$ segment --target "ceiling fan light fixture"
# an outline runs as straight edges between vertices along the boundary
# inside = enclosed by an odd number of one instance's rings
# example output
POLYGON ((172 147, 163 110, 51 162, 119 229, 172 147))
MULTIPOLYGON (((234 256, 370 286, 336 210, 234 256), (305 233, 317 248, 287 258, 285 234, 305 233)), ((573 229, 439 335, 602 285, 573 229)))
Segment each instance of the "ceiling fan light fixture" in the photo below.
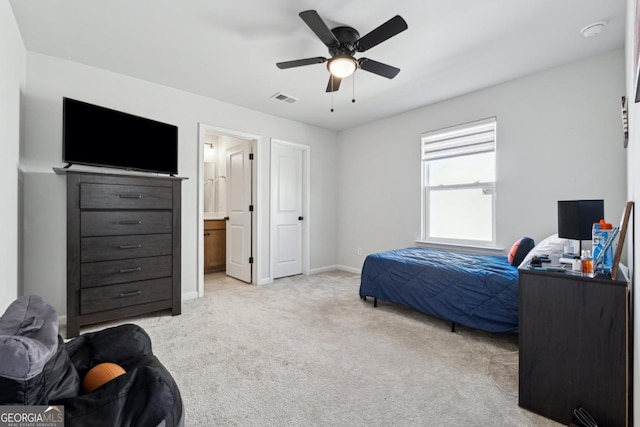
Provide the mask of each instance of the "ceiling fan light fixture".
POLYGON ((344 78, 349 76, 353 74, 357 68, 357 61, 353 57, 345 55, 341 55, 333 58, 328 62, 327 67, 330 73, 336 77, 340 78, 344 78))
POLYGON ((394 78, 401 69, 366 58, 354 59, 354 54, 364 52, 408 29, 406 21, 399 15, 394 16, 362 37, 355 28, 347 26, 340 26, 330 29, 315 10, 306 10, 299 13, 300 17, 328 49, 331 58, 319 57, 313 57, 275 63, 279 69, 285 69, 310 65, 326 62, 326 66, 330 76, 326 91, 332 93, 338 90, 343 79, 352 75, 359 69, 390 79, 394 78))

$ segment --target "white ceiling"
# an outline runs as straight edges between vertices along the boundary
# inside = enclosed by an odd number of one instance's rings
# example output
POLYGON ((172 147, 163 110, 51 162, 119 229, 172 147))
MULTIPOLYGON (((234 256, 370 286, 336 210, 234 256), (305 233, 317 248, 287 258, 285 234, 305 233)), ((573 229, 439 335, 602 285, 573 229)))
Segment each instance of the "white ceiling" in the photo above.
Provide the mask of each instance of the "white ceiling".
POLYGON ((297 0, 178 0, 10 0, 27 50, 73 61, 154 82, 267 113, 331 129, 341 130, 562 64, 624 46, 626 0, 297 0), (329 57, 327 49, 297 14, 315 8, 330 29, 341 24, 354 27, 362 36, 398 13, 408 22, 407 30, 362 54, 356 54, 401 68, 396 79, 391 80, 360 70, 355 73, 355 103, 350 102, 354 91, 351 78, 345 79, 339 91, 332 96, 325 92, 328 76, 325 63, 283 70, 275 66, 276 62, 319 56, 329 57), (607 21, 604 31, 596 37, 584 38, 579 30, 596 21, 607 21), (271 99, 278 91, 299 99, 294 105, 271 99))

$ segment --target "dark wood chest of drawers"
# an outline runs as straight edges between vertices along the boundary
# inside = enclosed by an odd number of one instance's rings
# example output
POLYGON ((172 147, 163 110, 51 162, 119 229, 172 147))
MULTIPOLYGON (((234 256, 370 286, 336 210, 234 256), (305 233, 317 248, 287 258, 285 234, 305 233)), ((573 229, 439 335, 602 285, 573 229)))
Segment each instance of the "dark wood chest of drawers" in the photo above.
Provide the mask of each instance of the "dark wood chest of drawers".
POLYGON ((581 407, 587 410, 601 427, 624 427, 630 425, 631 380, 629 363, 631 355, 629 345, 632 335, 629 320, 629 291, 627 282, 585 277, 578 274, 549 272, 521 269, 519 283, 519 329, 519 406, 566 425, 570 424, 573 409, 581 407))
POLYGON ((181 237, 180 232, 181 178, 88 173, 64 170, 67 181, 67 337, 78 336, 80 326, 168 309, 175 315, 181 313, 181 237))

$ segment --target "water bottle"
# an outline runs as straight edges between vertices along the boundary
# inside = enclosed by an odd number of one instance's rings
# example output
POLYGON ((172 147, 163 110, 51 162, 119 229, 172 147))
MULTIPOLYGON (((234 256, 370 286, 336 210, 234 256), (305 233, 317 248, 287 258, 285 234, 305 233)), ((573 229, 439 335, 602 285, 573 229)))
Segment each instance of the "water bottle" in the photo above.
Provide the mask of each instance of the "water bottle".
MULTIPOLYGON (((609 239, 613 238, 613 229, 612 224, 608 223, 602 218, 598 223, 594 223, 592 230, 592 238, 593 258, 594 262, 597 260, 609 239)), ((610 274, 613 266, 613 245, 610 244, 604 253, 597 265, 594 265, 595 272, 607 274, 610 274)))

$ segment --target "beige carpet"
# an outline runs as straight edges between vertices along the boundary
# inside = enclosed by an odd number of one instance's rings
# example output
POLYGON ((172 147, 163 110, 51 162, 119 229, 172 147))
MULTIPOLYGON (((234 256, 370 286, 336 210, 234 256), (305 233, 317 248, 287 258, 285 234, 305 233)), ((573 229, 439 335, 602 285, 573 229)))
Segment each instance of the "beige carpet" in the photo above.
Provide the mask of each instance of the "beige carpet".
MULTIPOLYGON (((243 284, 221 274, 207 275, 204 298, 184 302, 182 315, 174 317, 165 314, 130 320, 145 328, 153 340, 154 351, 176 379, 186 405, 186 426, 554 426, 558 424, 520 408, 517 404, 517 336, 491 334, 462 327, 452 334, 448 323, 390 303, 382 303, 376 308, 358 297, 359 275, 336 271, 321 274, 280 279, 273 284, 259 287, 243 284)), ((113 325, 82 328, 85 332, 113 325)))

